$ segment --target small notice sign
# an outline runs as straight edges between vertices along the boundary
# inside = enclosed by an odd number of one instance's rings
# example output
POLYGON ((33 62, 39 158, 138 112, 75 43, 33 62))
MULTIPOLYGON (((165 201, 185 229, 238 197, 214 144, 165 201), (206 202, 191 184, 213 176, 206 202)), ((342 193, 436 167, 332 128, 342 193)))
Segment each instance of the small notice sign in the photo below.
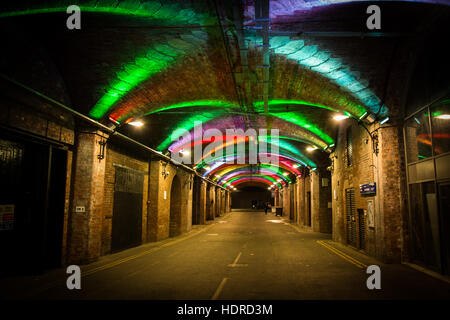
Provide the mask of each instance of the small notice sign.
POLYGON ((360 194, 365 195, 371 195, 376 194, 376 184, 374 181, 373 183, 365 184, 360 185, 360 194))
POLYGON ((8 204, 6 205, 0 205, 0 230, 12 230, 14 225, 14 205, 12 204, 8 204))

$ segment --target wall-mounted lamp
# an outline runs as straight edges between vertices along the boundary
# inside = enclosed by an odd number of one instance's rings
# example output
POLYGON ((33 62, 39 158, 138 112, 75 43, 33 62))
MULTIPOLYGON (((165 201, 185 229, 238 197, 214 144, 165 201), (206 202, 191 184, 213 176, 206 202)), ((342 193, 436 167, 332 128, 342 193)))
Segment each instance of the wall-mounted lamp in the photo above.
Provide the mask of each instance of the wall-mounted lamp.
POLYGON ((168 168, 166 168, 168 164, 169 163, 165 162, 161 165, 163 166, 162 175, 164 178, 165 180, 170 173, 167 169, 168 168))
MULTIPOLYGON (((338 121, 339 121, 350 118, 354 120, 365 129, 368 133, 372 141, 373 152, 378 155, 378 136, 377 138, 376 132, 372 133, 371 133, 366 126, 362 121, 362 118, 365 118, 361 117, 358 119, 345 115, 339 114, 333 117, 333 118, 338 121), (375 137, 376 134, 376 138, 375 137)), ((390 117, 387 117, 380 122, 380 124, 382 124, 388 121, 390 117)))
POLYGON ((98 159, 100 160, 104 159, 105 155, 105 148, 107 141, 107 140, 102 138, 99 142, 98 142, 100 146, 99 150, 99 154, 97 156, 98 159))
POLYGON ((380 125, 382 125, 389 121, 389 117, 388 117, 384 118, 384 119, 380 121, 380 125))

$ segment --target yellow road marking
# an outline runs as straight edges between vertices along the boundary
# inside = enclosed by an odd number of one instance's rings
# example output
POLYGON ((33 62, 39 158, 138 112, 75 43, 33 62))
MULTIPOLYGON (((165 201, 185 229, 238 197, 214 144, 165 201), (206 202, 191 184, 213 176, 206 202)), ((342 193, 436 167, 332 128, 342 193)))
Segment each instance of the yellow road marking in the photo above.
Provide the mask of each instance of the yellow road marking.
POLYGON ((166 243, 162 245, 127 257, 122 259, 117 260, 99 267, 86 271, 82 271, 82 277, 88 276, 103 270, 111 268, 126 262, 154 252, 166 247, 168 247, 180 242, 186 240, 195 236, 211 228, 215 224, 211 224, 203 229, 196 232, 192 234, 176 240, 166 243))
MULTIPOLYGON (((353 258, 341 251, 325 243, 324 241, 318 240, 317 243, 318 243, 325 247, 337 255, 344 259, 360 268, 364 268, 364 269, 368 267, 367 265, 353 258)), ((296 226, 291 224, 292 223, 285 223, 296 230, 300 233, 302 233, 302 230, 296 226)))
POLYGON ((219 285, 211 299, 212 300, 216 300, 220 294, 228 279, 229 278, 223 278, 223 279, 219 285))
POLYGON ((331 246, 323 241, 320 240, 316 242, 318 243, 331 251, 337 255, 351 263, 360 268, 365 269, 368 267, 367 265, 353 258, 341 251, 331 246))
POLYGON ((235 265, 238 261, 240 257, 242 254, 242 252, 239 252, 239 253, 232 264, 235 265))
POLYGON ((228 267, 246 267, 249 265, 247 264, 237 264, 238 261, 242 254, 242 252, 239 252, 238 256, 236 258, 233 263, 228 265, 228 267))

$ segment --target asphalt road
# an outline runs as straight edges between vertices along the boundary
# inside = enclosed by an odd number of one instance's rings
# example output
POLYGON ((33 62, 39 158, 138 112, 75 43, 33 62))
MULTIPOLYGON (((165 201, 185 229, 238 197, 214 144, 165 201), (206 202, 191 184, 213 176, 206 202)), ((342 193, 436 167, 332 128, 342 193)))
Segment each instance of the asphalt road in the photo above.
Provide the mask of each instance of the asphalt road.
POLYGON ((330 246, 330 235, 301 231, 279 217, 261 212, 244 211, 232 213, 218 220, 212 225, 194 230, 191 234, 168 240, 160 244, 150 244, 105 257, 98 262, 82 268, 81 290, 67 290, 65 270, 58 270, 48 275, 27 282, 11 279, 2 284, 10 287, 8 298, 58 299, 239 299, 450 299, 450 285, 403 265, 389 265, 379 264, 381 269, 381 290, 369 290, 366 285, 368 275, 364 266, 375 263, 371 259, 353 255, 353 263, 337 246, 338 251, 319 242, 324 240, 330 246))

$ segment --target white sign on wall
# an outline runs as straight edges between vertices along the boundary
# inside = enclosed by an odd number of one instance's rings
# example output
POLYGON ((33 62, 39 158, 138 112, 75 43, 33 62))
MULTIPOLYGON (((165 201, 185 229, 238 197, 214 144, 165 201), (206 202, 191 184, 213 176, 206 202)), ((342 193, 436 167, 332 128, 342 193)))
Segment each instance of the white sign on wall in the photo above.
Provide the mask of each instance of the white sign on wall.
POLYGON ((374 220, 374 200, 367 200, 367 221, 368 227, 373 228, 375 227, 374 220))
POLYGON ((167 198, 167 193, 165 190, 163 193, 163 199, 166 200, 167 198))

